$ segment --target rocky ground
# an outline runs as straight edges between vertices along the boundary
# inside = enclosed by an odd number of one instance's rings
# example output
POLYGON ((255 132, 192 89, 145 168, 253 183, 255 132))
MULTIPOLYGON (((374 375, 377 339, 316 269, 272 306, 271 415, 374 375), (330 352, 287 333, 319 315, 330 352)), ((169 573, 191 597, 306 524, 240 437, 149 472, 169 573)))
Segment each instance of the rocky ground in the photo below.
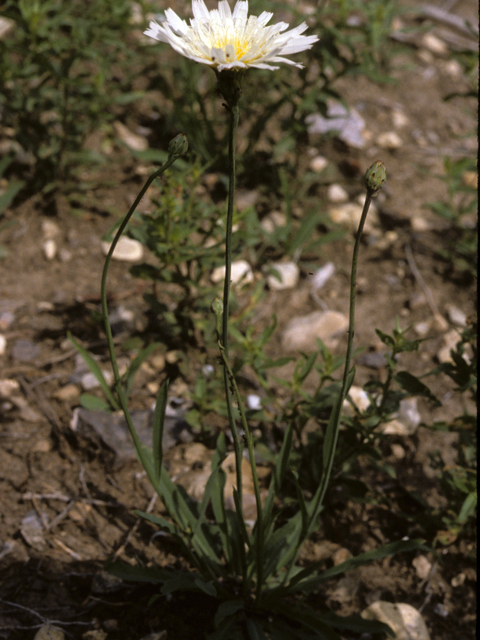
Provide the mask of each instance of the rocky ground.
MULTIPOLYGON (((92 388, 91 376, 66 335, 70 332, 107 367, 105 340, 95 315, 99 310, 99 284, 104 255, 100 238, 117 218, 111 213, 126 211, 140 185, 138 168, 126 152, 116 149, 98 181, 103 185, 90 193, 91 203, 73 213, 66 197, 57 195, 54 215, 37 194, 5 211, 5 220, 15 223, 0 232, 0 244, 9 247, 0 272, 0 486, 0 639, 80 638, 87 640, 202 638, 214 615, 209 603, 180 596, 149 603, 153 588, 121 584, 102 570, 106 558, 182 567, 177 551, 168 538, 154 536, 154 529, 131 514, 133 509, 161 511, 118 420, 78 411, 81 393, 92 388), (59 629, 43 636, 35 635, 48 622, 59 629)), ((315 194, 324 213, 347 231, 344 239, 326 244, 316 271, 288 267, 293 279, 285 289, 271 281, 254 317, 259 326, 275 313, 279 324, 269 349, 274 357, 313 347, 304 337, 315 332, 339 354, 344 349, 343 324, 348 312, 348 276, 352 233, 362 191, 360 176, 370 163, 380 157, 387 165, 388 183, 369 218, 360 258, 356 338, 365 351, 358 357, 356 386, 384 373, 381 344, 374 329, 391 332, 397 319, 417 337, 427 338, 417 353, 404 356, 402 366, 418 376, 447 360, 459 332, 475 311, 475 284, 447 271, 436 254, 451 232, 446 222, 424 207, 425 202, 446 198, 445 185, 434 176, 444 172, 443 158, 477 157, 476 101, 465 95, 470 86, 461 65, 452 56, 458 31, 433 19, 432 28, 412 41, 411 50, 395 60, 392 84, 379 86, 361 76, 342 80, 341 93, 353 109, 339 137, 324 141, 320 116, 313 121, 302 161, 305 171, 318 172, 320 186, 315 194)), ((379 600, 407 604, 420 611, 432 640, 475 637, 475 540, 459 538, 431 553, 416 553, 367 566, 326 587, 312 605, 350 615, 379 600)), ((453 390, 453 382, 439 375, 428 382, 442 404, 439 408, 417 398, 406 409, 386 451, 387 459, 411 490, 422 491, 432 507, 445 503, 429 453, 439 449, 446 464, 454 462, 458 434, 428 429, 435 420, 450 420, 476 407, 453 390)), ((392 497, 389 510, 372 504, 332 502, 331 512, 303 555, 305 563, 324 557, 327 564, 390 541, 405 533, 394 517, 397 505, 392 497)), ((119 322, 118 342, 148 326, 149 309, 142 297, 147 285, 129 275, 129 258, 113 262, 109 287, 110 305, 119 322)), ((179 428, 173 404, 168 459, 173 474, 193 493, 200 491, 205 478, 200 472, 212 453, 186 428, 179 428)), ((178 372, 179 349, 165 346, 148 359, 137 379, 133 406, 142 425, 164 375, 178 372)), ((194 383, 195 353, 190 351, 192 375, 174 378, 170 395, 185 402, 194 383)), ((473 2, 457 2, 458 16, 475 17, 473 2)), ((260 202, 255 188, 238 192, 247 204, 260 202)), ((274 209, 266 208, 262 224, 282 224, 274 209)), ((203 193, 214 192, 219 176, 209 176, 203 193)), ((378 488, 382 480, 366 469, 371 485, 378 488)), ((470 174, 463 178, 473 184, 477 176, 470 174)), ((292 365, 287 365, 280 374, 288 376, 292 365)))

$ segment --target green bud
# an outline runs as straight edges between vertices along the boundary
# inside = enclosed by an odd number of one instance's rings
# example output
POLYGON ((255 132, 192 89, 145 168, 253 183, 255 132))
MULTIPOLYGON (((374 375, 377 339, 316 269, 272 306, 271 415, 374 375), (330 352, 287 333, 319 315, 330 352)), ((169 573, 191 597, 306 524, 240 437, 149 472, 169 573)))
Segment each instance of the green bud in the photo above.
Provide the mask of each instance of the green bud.
POLYGON ((170 142, 168 149, 169 156, 173 156, 178 157, 185 154, 188 149, 188 139, 184 133, 179 134, 173 139, 170 142))
POLYGON ((223 303, 221 299, 220 298, 216 298, 212 301, 211 306, 211 310, 212 312, 215 316, 220 317, 223 313, 223 303))
POLYGON ((380 160, 376 160, 367 170, 364 177, 364 182, 366 187, 368 191, 372 192, 372 196, 376 196, 386 181, 387 176, 386 169, 385 165, 380 160))

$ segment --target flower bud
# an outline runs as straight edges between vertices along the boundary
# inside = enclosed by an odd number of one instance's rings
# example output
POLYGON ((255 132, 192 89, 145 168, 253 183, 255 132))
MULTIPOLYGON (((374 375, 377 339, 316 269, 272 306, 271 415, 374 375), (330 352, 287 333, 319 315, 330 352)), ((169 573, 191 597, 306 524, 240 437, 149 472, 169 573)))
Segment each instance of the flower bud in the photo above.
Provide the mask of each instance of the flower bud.
POLYGON ((188 140, 185 134, 182 133, 177 135, 174 139, 171 140, 168 149, 168 153, 170 157, 173 156, 178 157, 185 154, 188 149, 188 140))
POLYGON ((223 313, 223 303, 221 299, 220 298, 216 298, 212 301, 211 306, 211 310, 213 314, 219 318, 223 313))
POLYGON ((381 161, 377 160, 367 170, 364 177, 364 182, 366 187, 368 191, 372 192, 372 195, 375 196, 379 192, 383 185, 386 181, 387 174, 385 165, 381 161))

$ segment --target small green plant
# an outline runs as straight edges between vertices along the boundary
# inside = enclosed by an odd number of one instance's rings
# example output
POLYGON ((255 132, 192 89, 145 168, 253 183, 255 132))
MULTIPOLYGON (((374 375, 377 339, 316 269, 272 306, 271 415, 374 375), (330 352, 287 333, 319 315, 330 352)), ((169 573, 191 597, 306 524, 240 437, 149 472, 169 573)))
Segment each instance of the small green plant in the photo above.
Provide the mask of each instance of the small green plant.
POLYGON ((97 162, 102 160, 102 156, 83 150, 83 144, 88 134, 115 116, 111 104, 126 104, 131 99, 137 99, 120 83, 114 81, 118 64, 132 56, 120 34, 125 35, 129 30, 130 3, 125 0, 114 2, 107 0, 80 2, 61 0, 7 0, 0 11, 0 15, 15 23, 11 33, 0 41, 0 105, 2 109, 2 124, 14 130, 16 142, 29 166, 29 188, 33 190, 54 188, 68 176, 74 165, 82 161, 97 162))

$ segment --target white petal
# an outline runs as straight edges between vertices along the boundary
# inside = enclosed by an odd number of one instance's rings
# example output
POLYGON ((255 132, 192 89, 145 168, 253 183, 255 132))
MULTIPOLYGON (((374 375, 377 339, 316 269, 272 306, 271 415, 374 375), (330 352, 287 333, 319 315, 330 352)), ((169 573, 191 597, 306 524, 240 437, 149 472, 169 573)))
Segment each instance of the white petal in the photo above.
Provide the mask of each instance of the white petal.
POLYGON ((165 12, 166 22, 178 33, 183 35, 187 32, 188 28, 186 22, 179 17, 172 9, 168 8, 165 12))
POLYGON ((234 8, 233 15, 233 20, 246 20, 248 15, 248 0, 238 0, 234 8))
POLYGON ((194 17, 198 20, 209 20, 209 12, 205 4, 204 0, 192 0, 192 9, 194 17))
POLYGON ((232 18, 232 13, 229 5, 227 1, 228 0, 221 0, 218 4, 218 11, 221 19, 223 20, 232 18))

